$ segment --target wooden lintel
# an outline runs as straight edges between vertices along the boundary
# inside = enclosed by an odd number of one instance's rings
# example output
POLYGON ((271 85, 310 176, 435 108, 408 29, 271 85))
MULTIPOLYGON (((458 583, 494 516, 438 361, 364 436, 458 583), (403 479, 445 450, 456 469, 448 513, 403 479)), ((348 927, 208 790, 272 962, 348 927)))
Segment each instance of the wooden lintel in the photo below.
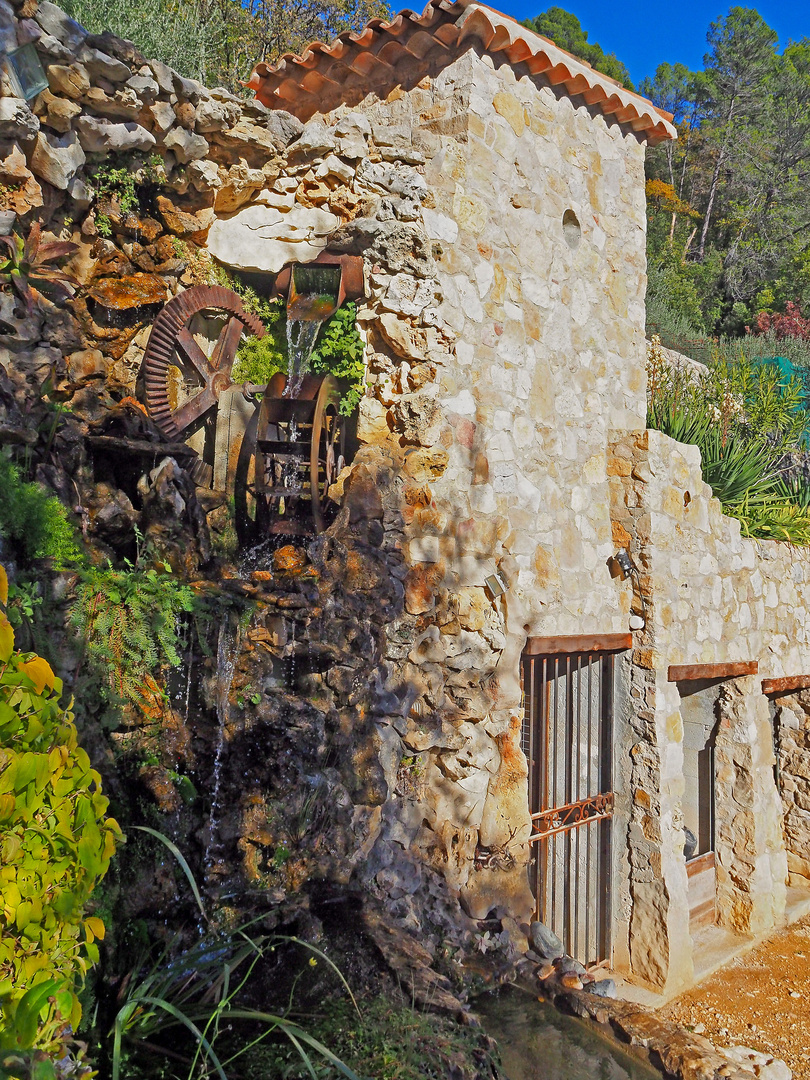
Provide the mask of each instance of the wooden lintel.
POLYGON ((762 679, 762 693, 767 695, 772 694, 784 694, 803 689, 810 688, 810 674, 767 679, 762 679))
POLYGON ((758 670, 758 661, 740 661, 734 662, 682 665, 670 665, 668 669, 668 682, 707 680, 733 678, 756 674, 758 670))
POLYGON ((594 652, 616 652, 632 649, 632 633, 618 633, 569 636, 539 637, 528 637, 523 654, 531 656, 587 653, 594 652))

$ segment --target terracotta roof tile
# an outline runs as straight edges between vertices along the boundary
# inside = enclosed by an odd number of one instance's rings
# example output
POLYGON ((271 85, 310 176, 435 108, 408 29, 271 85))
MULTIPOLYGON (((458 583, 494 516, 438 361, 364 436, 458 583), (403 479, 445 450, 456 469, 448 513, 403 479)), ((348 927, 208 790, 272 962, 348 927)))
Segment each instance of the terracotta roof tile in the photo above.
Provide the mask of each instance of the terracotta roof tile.
POLYGON ((257 64, 247 85, 256 91, 256 97, 270 108, 286 109, 305 121, 317 112, 325 113, 341 104, 355 105, 372 90, 383 96, 397 86, 412 87, 427 74, 434 74, 476 41, 490 54, 502 54, 512 66, 524 65, 530 74, 542 76, 551 86, 560 86, 569 96, 580 96, 590 106, 632 128, 652 144, 677 137, 671 115, 653 106, 648 100, 628 90, 547 39, 476 0, 431 0, 421 15, 405 9, 387 23, 375 18, 359 33, 344 33, 329 45, 313 41, 300 56, 286 53, 276 65, 257 64))

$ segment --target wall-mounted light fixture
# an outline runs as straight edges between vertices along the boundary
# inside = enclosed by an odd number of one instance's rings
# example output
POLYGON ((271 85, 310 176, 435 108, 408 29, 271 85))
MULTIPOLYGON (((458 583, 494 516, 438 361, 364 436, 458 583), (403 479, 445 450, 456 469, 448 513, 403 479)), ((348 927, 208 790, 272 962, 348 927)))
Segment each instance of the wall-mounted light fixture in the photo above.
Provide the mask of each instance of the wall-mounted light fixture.
POLYGON ((495 571, 497 572, 487 577, 484 582, 484 586, 490 599, 494 600, 505 594, 509 587, 508 583, 501 571, 495 571))
POLYGON ((622 548, 617 551, 614 557, 615 560, 621 570, 624 579, 634 573, 639 573, 631 559, 626 549, 622 548))
MULTIPOLYGON (((638 568, 633 562, 627 550, 622 548, 615 553, 614 560, 620 570, 624 580, 631 577, 631 584, 634 576, 638 583, 639 572, 638 568)), ((629 626, 631 630, 642 630, 646 624, 646 602, 639 583, 638 593, 642 614, 631 614, 629 618, 629 626)))

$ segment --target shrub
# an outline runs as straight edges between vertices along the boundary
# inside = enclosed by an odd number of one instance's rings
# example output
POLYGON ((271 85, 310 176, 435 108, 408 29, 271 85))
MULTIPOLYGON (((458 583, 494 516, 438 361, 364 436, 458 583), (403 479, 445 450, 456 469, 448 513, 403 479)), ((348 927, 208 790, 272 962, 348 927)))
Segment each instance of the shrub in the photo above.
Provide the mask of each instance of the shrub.
MULTIPOLYGON (((28 1061, 36 1050, 53 1053, 61 1047, 60 1035, 66 1024, 76 1028, 82 1012, 76 990, 89 966, 99 960, 96 940, 105 936, 101 919, 86 915, 83 909, 95 885, 105 874, 121 833, 116 821, 106 816, 108 801, 102 794, 99 774, 92 769, 86 752, 79 746, 72 712, 59 705, 62 684, 42 657, 14 651, 14 634, 6 615, 0 612, 0 912, 0 1076, 27 1075, 28 1061)), ((4 609, 8 597, 5 571, 0 567, 0 604, 4 609)), ((47 1061, 41 1061, 37 1075, 44 1079, 53 1073, 47 1061)))
POLYGON ((700 447, 703 477, 721 503, 725 513, 740 520, 743 533, 751 537, 786 540, 798 544, 810 543, 810 499, 801 498, 796 487, 787 483, 793 453, 805 439, 807 424, 803 383, 798 378, 785 379, 777 365, 751 360, 742 353, 734 360, 722 359, 703 371, 676 367, 665 361, 657 338, 648 346, 648 427, 660 430, 679 441, 700 447))
POLYGON ((0 453, 0 489, 4 493, 0 503, 0 537, 14 559, 28 563, 34 559, 52 559, 56 569, 64 569, 83 560, 83 556, 64 506, 39 483, 22 481, 19 468, 7 457, 0 453))

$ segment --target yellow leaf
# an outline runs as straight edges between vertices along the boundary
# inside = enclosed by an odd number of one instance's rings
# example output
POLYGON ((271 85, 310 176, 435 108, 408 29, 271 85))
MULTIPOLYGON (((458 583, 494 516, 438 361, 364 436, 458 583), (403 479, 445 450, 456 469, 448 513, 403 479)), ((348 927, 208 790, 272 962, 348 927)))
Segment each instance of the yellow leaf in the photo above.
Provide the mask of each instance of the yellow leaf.
POLYGON ((5 608, 8 602, 8 578, 7 573, 4 567, 0 564, 0 604, 5 608))
POLYGON ((105 935, 105 927, 103 922, 98 916, 91 916, 85 919, 84 924, 87 935, 88 941, 92 941, 95 938, 99 940, 103 940, 105 935))
POLYGON ((34 659, 19 663, 19 669, 31 679, 35 686, 37 693, 41 693, 47 685, 50 689, 54 689, 55 676, 49 664, 41 657, 35 657, 34 659))
POLYGON ((0 614, 0 662, 4 663, 8 661, 12 654, 14 646, 14 631, 8 619, 4 614, 0 614))

